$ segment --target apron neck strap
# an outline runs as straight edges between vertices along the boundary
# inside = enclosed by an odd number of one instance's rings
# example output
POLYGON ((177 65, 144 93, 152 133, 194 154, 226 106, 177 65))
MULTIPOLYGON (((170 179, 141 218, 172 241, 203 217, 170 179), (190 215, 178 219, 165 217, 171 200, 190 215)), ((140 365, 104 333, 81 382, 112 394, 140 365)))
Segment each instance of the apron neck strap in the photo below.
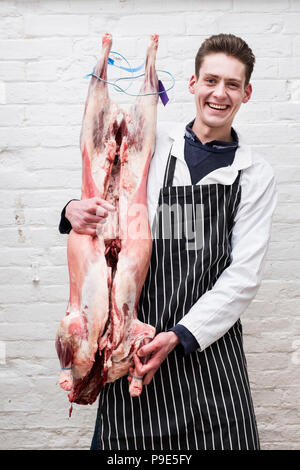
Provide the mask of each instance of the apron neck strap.
POLYGON ((172 186, 173 182, 173 179, 175 171, 176 163, 176 159, 172 154, 172 145, 169 154, 169 156, 167 162, 164 178, 163 187, 167 187, 172 186))
MULTIPOLYGON (((177 158, 172 155, 172 145, 171 147, 168 158, 164 176, 163 187, 171 187, 173 184, 173 180, 175 171, 176 163, 176 159, 177 158)), ((239 185, 242 170, 239 170, 238 173, 237 177, 233 184, 235 184, 239 185)))

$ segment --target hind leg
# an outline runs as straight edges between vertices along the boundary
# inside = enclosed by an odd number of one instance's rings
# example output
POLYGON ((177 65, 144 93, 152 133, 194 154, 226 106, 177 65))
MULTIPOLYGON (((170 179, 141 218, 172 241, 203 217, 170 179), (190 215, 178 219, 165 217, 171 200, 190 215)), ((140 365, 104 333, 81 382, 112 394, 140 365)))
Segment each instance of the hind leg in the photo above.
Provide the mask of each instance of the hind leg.
POLYGON ((72 231, 69 236, 68 245, 68 252, 70 287, 70 297, 67 311, 58 328, 56 339, 56 348, 62 369, 59 380, 61 387, 69 391, 72 387, 74 380, 82 380, 92 368, 98 347, 98 340, 104 329, 107 321, 109 308, 108 295, 108 289, 109 273, 104 254, 105 249, 103 240, 84 235, 80 235, 72 231))

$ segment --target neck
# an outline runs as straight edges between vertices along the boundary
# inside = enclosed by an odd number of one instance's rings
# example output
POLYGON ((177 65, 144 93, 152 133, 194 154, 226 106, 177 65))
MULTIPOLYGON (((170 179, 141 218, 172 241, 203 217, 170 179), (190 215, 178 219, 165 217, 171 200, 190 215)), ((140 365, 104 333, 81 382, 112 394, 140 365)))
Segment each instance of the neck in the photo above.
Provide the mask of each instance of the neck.
POLYGON ((201 123, 197 117, 196 118, 192 127, 193 132, 196 134, 200 141, 204 144, 214 140, 218 140, 228 142, 232 142, 233 140, 231 134, 231 126, 228 128, 212 128, 201 123))

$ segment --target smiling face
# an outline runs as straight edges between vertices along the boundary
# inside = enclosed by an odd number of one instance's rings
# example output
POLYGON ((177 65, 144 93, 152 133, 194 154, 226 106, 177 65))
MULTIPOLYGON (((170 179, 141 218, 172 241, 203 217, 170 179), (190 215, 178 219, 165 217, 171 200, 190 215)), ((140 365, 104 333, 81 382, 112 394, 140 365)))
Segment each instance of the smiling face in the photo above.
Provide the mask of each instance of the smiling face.
POLYGON ((234 118, 242 103, 246 103, 250 98, 252 92, 252 88, 250 84, 245 85, 245 72, 246 68, 244 63, 234 57, 221 53, 211 53, 205 56, 199 71, 198 79, 194 74, 191 78, 189 84, 189 90, 195 97, 197 113, 194 125, 199 134, 208 134, 212 137, 225 140, 230 140, 231 126, 234 118))

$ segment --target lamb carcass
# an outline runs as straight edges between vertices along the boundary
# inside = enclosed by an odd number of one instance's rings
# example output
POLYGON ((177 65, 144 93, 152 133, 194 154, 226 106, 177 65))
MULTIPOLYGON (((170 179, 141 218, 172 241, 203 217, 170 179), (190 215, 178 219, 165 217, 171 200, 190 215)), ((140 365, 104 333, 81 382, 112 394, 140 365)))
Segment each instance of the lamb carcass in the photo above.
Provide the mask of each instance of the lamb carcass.
MULTIPOLYGON (((137 305, 150 263, 152 243, 148 218, 146 192, 148 170, 155 144, 158 81, 155 68, 156 53, 158 45, 158 35, 152 35, 146 56, 145 77, 140 93, 129 113, 110 100, 107 84, 96 77, 107 80, 107 65, 112 43, 112 36, 106 32, 102 39, 102 52, 91 78, 84 112, 80 142, 82 157, 82 200, 97 196, 107 200, 115 206, 115 211, 109 214, 106 223, 100 226, 95 237, 76 233, 72 230, 69 235, 67 248, 70 288, 69 301, 66 314, 60 324, 56 337, 56 348, 62 369, 59 378, 59 385, 69 392, 69 401, 81 404, 90 404, 94 402, 105 383, 114 381, 126 374, 133 362, 133 355, 140 346, 154 337, 156 329, 137 320, 137 305)), ((130 396, 138 396, 142 390, 142 380, 134 374, 129 387, 130 396)))

